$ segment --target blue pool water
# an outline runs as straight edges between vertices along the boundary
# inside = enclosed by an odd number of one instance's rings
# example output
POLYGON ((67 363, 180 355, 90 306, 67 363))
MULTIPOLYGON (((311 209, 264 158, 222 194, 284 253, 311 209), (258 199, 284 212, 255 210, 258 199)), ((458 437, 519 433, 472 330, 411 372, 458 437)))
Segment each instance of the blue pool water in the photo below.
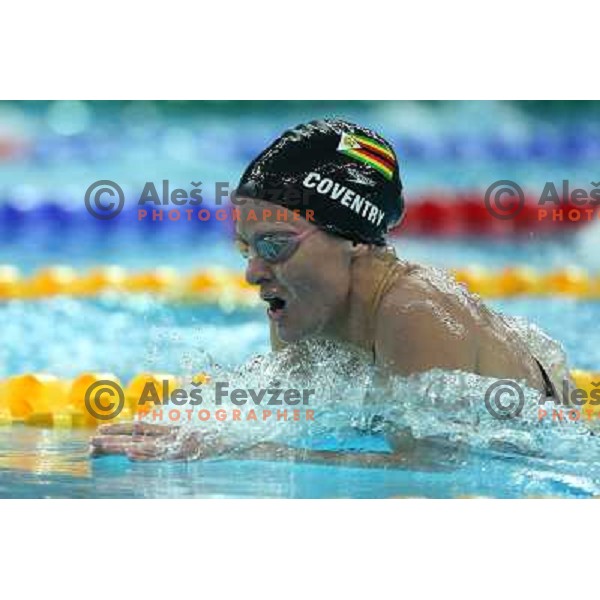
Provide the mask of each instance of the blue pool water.
MULTIPOLYGON (((445 497, 472 495, 503 497, 544 496, 587 497, 600 494, 600 474, 593 467, 600 455, 595 438, 578 428, 538 433, 526 451, 512 452, 473 442, 457 461, 442 454, 431 464, 414 468, 367 468, 316 465, 288 462, 226 459, 188 463, 132 463, 118 456, 91 461, 87 454, 88 430, 57 430, 14 426, 0 428, 0 497, 381 497, 404 496, 445 497)), ((112 372, 125 380, 142 371, 180 373, 195 372, 214 364, 232 372, 252 357, 268 353, 267 325, 261 309, 249 309, 227 312, 212 306, 173 305, 153 297, 108 297, 89 300, 56 298, 33 302, 12 301, 0 305, 3 342, 0 348, 0 378, 23 372, 48 372, 67 378, 87 370, 112 372)), ((218 264, 240 270, 243 265, 226 240, 205 238, 183 243, 165 237, 160 243, 130 238, 110 247, 75 238, 69 243, 53 244, 53 239, 4 242, 0 247, 0 262, 8 262, 16 250, 25 273, 48 263, 68 263, 80 268, 117 261, 134 270, 164 264, 186 271, 218 264)), ((399 240, 396 245, 401 256, 440 266, 458 266, 477 263, 493 268, 522 262, 545 270, 574 263, 595 270, 594 242, 597 238, 587 233, 569 238, 527 242, 399 240)), ((564 345, 572 368, 600 369, 600 304, 566 299, 515 298, 492 301, 493 306, 507 314, 527 317, 564 345)), ((385 442, 376 435, 355 437, 346 432, 344 441, 311 438, 310 443, 321 447, 347 446, 363 451, 385 451, 385 442)))
MULTIPOLYGON (((90 183, 107 177, 123 186, 130 211, 146 182, 168 179, 173 187, 190 189, 190 182, 201 181, 207 205, 211 205, 215 181, 235 182, 251 158, 287 126, 318 117, 343 116, 387 133, 401 161, 408 205, 420 195, 485 190, 493 181, 512 179, 529 193, 540 192, 546 181, 570 180, 572 187, 588 188, 597 178, 600 130, 595 113, 545 115, 540 109, 499 102, 403 103, 290 103, 218 110, 202 104, 182 113, 154 103, 2 103, 0 130, 26 142, 24 155, 0 162, 0 264, 16 265, 25 275, 47 265, 64 264, 80 269, 113 263, 136 271, 166 265, 186 272, 218 265, 240 271, 244 266, 224 234, 212 225, 130 223, 124 215, 106 224, 87 217, 82 200, 90 183)), ((470 422, 466 414, 458 429, 441 415, 418 410, 423 387, 411 381, 386 401, 418 405, 408 416, 412 426, 458 435, 467 449, 458 456, 441 452, 427 465, 388 469, 327 466, 288 462, 227 459, 188 463, 135 464, 119 457, 89 460, 86 447, 91 431, 0 426, 0 497, 380 497, 403 496, 448 497, 471 495, 506 497, 541 496, 587 497, 600 494, 600 450, 597 439, 580 426, 520 428, 510 423, 470 422)), ((219 368, 233 375, 259 354, 268 358, 256 368, 269 367, 266 318, 258 308, 226 312, 214 306, 174 305, 153 297, 106 297, 87 300, 64 298, 0 303, 0 378, 27 372, 44 372, 67 378, 85 371, 111 372, 125 381, 142 370, 183 374, 219 368)), ((600 224, 573 234, 548 238, 533 234, 516 239, 397 239, 398 255, 418 262, 450 268, 476 264, 492 269, 523 264, 544 271, 574 265, 600 273, 600 224)), ((505 314, 526 317, 564 345, 571 367, 600 371, 600 304, 561 298, 512 298, 490 302, 505 314)), ((352 392, 338 380, 339 394, 321 415, 328 425, 293 440, 294 445, 385 452, 385 441, 376 435, 361 435, 343 425, 352 392)), ((449 396, 457 393, 451 384, 444 389, 449 396)), ((327 374, 335 365, 323 365, 327 374)))
POLYGON ((561 473, 561 465, 548 465, 539 460, 499 456, 495 457, 473 454, 456 467, 440 465, 437 469, 419 470, 339 467, 281 462, 228 460, 181 463, 172 462, 152 463, 134 463, 122 458, 107 458, 90 461, 87 455, 87 435, 84 431, 68 432, 46 431, 30 428, 16 428, 13 432, 6 428, 0 431, 0 451, 2 455, 2 468, 0 472, 0 497, 103 498, 277 497, 290 498, 385 498, 399 496, 449 498, 470 495, 501 497, 547 496, 588 497, 599 493, 597 484, 583 474, 561 473))

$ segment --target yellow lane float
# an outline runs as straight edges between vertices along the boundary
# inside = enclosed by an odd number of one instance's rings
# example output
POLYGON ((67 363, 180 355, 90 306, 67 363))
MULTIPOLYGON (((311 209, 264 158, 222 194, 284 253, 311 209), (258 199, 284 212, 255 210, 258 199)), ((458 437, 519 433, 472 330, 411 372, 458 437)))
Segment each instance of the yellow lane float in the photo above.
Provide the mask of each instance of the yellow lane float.
MULTIPOLYGON (((160 267, 147 271, 130 273, 118 266, 101 266, 86 272, 79 272, 70 267, 57 265, 43 268, 25 277, 13 266, 0 264, 0 301, 15 299, 35 300, 58 295, 81 297, 95 296, 108 292, 155 294, 174 300, 218 304, 233 308, 255 305, 259 303, 256 287, 248 284, 241 273, 215 267, 200 270, 189 273, 181 273, 170 267, 160 267)), ((566 297, 600 300, 600 276, 574 266, 543 273, 527 266, 515 266, 496 271, 477 265, 451 270, 457 280, 465 284, 470 291, 486 297, 509 297, 523 295, 550 297, 566 297)))
MULTIPOLYGON (((100 424, 132 420, 137 415, 160 408, 157 402, 163 402, 168 396, 172 401, 174 389, 186 386, 192 382, 197 385, 209 382, 211 377, 204 372, 186 378, 164 373, 139 373, 124 385, 113 373, 84 373, 72 379, 63 379, 47 374, 30 373, 13 376, 0 381, 0 425, 9 425, 17 423, 47 427, 94 427, 100 424), (108 413, 111 418, 105 418, 108 413)), ((577 387, 586 391, 589 398, 592 390, 600 390, 600 372, 574 370, 570 372, 577 387)), ((600 407, 593 407, 593 413, 600 412, 600 407)))

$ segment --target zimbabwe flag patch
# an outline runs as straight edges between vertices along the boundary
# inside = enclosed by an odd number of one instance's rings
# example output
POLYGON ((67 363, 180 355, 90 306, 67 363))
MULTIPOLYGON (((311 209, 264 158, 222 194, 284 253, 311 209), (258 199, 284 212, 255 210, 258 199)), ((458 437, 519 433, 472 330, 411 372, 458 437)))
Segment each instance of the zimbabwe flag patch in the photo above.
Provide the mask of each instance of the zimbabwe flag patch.
POLYGON ((370 138, 358 135, 343 133, 337 148, 339 152, 372 166, 385 176, 388 180, 392 179, 396 161, 393 153, 390 148, 370 138))

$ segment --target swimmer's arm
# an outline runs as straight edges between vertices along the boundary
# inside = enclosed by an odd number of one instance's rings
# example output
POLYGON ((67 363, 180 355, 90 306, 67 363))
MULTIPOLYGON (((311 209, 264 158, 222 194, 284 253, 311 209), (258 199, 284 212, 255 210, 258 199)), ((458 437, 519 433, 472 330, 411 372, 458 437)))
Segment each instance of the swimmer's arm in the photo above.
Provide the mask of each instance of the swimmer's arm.
POLYGON ((453 463, 459 454, 445 446, 443 449, 423 439, 420 443, 406 445, 402 444, 402 450, 393 443, 391 452, 363 452, 316 450, 294 448, 270 442, 264 442, 229 455, 229 458, 236 458, 240 459, 297 462, 336 466, 372 468, 405 468, 432 471, 448 470, 454 468, 453 463), (445 461, 439 460, 442 455, 445 461))
POLYGON ((476 353, 469 343, 452 331, 448 325, 437 315, 434 306, 426 302, 403 305, 396 304, 393 298, 382 304, 377 318, 375 344, 376 363, 393 374, 406 376, 435 368, 446 369, 458 369, 473 371, 476 363, 476 353))
POLYGON ((177 428, 135 422, 131 423, 104 425, 99 428, 97 433, 90 441, 90 452, 93 457, 124 454, 132 461, 193 460, 224 458, 259 460, 279 460, 333 465, 384 468, 407 466, 414 468, 425 463, 415 461, 414 451, 407 447, 405 452, 399 452, 397 447, 393 453, 364 453, 332 451, 319 451, 294 448, 271 442, 261 442, 247 448, 239 448, 238 444, 215 438, 210 440, 204 439, 200 432, 193 432, 177 443, 177 428))
MULTIPOLYGON (((381 305, 378 317, 376 332, 375 351, 377 364, 386 372, 396 375, 406 376, 427 371, 436 368, 452 370, 458 369, 474 372, 477 359, 476 351, 471 345, 451 331, 435 312, 435 307, 428 303, 414 303, 404 306, 395 304, 393 299, 381 305)), ((409 428, 398 428, 388 422, 384 428, 386 439, 394 454, 402 456, 406 463, 414 467, 432 468, 441 467, 440 457, 444 458, 445 465, 449 466, 461 456, 463 449, 458 445, 435 437, 415 438, 409 428)))
POLYGON ((270 442, 263 442, 254 446, 239 451, 230 457, 254 460, 278 460, 342 466, 354 466, 379 468, 392 467, 398 467, 404 465, 411 465, 409 458, 400 453, 376 452, 356 452, 324 451, 294 448, 270 442))

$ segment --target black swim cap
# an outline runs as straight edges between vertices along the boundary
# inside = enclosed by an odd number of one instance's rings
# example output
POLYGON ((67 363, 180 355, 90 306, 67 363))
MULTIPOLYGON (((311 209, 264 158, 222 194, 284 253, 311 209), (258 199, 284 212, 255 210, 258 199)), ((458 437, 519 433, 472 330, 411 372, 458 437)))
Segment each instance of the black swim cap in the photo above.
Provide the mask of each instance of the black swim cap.
POLYGON ((300 209, 303 216, 307 209, 314 211, 313 220, 319 228, 354 241, 379 245, 385 245, 385 234, 402 220, 404 213, 404 202, 397 158, 392 148, 381 136, 366 128, 338 119, 325 119, 302 124, 284 133, 252 161, 240 179, 236 195, 268 201, 290 209, 300 209))

